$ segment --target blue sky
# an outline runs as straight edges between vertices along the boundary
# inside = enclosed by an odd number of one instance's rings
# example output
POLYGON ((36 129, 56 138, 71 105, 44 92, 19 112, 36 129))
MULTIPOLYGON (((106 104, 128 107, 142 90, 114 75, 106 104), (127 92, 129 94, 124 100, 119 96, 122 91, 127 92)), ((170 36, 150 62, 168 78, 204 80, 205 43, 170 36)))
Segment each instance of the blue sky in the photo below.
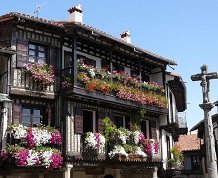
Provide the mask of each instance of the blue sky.
MULTIPOLYGON (((170 67, 166 70, 180 74, 186 83, 188 108, 186 112, 186 116, 189 129, 198 122, 203 119, 203 110, 198 107, 202 102, 202 95, 200 82, 192 82, 190 78, 192 74, 200 73, 200 67, 204 64, 208 66, 209 72, 218 72, 218 49, 218 25, 217 21, 218 13, 218 1, 213 0, 209 1, 201 0, 182 0, 184 1, 168 0, 165 1, 161 0, 138 0, 134 1, 120 0, 112 0, 108 1, 104 0, 46 0, 9 0, 0 2, 0 15, 12 12, 17 12, 34 15, 36 5, 42 5, 39 10, 39 17, 49 20, 68 20, 68 9, 77 4, 81 4, 84 10, 83 15, 83 23, 87 24, 114 36, 119 37, 122 31, 129 30, 131 34, 131 43, 135 45, 165 57, 174 60, 178 63, 173 71, 170 67)), ((210 94, 211 102, 218 100, 218 79, 215 79, 210 82, 211 90, 210 94)), ((212 114, 216 113, 218 109, 214 108, 212 114)))

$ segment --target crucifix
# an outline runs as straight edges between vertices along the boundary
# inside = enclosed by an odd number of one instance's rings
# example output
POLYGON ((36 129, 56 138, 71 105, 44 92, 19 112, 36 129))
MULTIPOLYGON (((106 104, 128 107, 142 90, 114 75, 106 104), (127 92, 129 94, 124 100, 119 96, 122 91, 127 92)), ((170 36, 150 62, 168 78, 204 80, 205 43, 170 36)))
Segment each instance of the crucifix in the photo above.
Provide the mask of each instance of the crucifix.
POLYGON ((218 178, 217 171, 217 164, 216 157, 215 144, 213 132, 213 126, 212 121, 211 110, 214 106, 214 103, 212 103, 211 104, 209 95, 210 91, 210 80, 212 79, 216 79, 218 78, 218 74, 217 72, 209 73, 206 65, 204 65, 199 69, 201 69, 201 73, 199 74, 192 75, 191 78, 192 81, 201 81, 200 86, 201 84, 202 89, 203 99, 203 104, 198 105, 204 110, 205 135, 205 141, 204 139, 206 146, 206 160, 205 165, 206 163, 208 170, 207 168, 208 174, 208 178, 218 178))
POLYGON ((210 88, 210 81, 208 80, 213 79, 214 79, 218 78, 218 74, 217 72, 209 73, 208 74, 208 69, 206 65, 204 65, 199 69, 201 69, 201 73, 199 74, 192 75, 191 78, 192 81, 197 81, 201 80, 202 91, 203 95, 203 103, 207 103, 210 102, 210 96, 209 98, 210 88))

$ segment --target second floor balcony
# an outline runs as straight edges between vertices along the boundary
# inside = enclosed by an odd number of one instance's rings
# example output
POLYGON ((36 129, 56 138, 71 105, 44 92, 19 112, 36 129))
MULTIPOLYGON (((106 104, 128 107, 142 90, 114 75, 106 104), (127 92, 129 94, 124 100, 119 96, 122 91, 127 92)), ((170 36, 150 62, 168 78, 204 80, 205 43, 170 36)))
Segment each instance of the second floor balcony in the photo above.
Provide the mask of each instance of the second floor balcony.
POLYGON ((17 68, 12 70, 12 75, 10 78, 10 94, 22 95, 29 96, 44 98, 54 99, 55 97, 56 85, 57 81, 54 73, 54 69, 53 66, 46 64, 33 63, 29 63, 23 68, 17 68))
POLYGON ((87 98, 97 99, 105 102, 135 107, 140 108, 144 108, 149 111, 153 111, 157 113, 167 113, 167 100, 165 95, 165 91, 163 87, 154 82, 148 82, 142 81, 140 77, 136 76, 131 76, 126 72, 119 72, 115 71, 109 72, 107 68, 99 69, 93 67, 82 63, 78 63, 77 67, 77 71, 72 74, 72 68, 62 69, 61 86, 61 94, 62 94, 68 97, 73 97, 77 96, 87 98))

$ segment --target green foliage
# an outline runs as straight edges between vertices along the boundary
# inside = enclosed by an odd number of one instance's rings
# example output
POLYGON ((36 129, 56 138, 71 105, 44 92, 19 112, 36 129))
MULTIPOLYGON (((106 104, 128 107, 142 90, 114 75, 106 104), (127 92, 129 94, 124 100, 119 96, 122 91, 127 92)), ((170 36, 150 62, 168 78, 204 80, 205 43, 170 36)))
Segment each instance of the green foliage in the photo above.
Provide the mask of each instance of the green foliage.
POLYGON ((103 119, 103 123, 105 127, 104 133, 106 140, 107 141, 111 140, 109 139, 113 137, 116 132, 116 128, 117 129, 115 125, 111 124, 111 121, 109 117, 108 116, 103 119))

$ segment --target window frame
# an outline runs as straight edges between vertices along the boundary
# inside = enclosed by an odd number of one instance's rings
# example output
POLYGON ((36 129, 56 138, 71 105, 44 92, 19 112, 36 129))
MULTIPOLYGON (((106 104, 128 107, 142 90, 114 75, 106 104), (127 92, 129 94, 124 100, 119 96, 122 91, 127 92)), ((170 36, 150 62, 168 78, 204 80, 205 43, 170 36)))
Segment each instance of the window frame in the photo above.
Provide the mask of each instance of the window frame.
POLYGON ((29 125, 29 127, 33 127, 41 124, 46 125, 49 123, 46 123, 45 114, 45 108, 44 108, 40 106, 22 106, 21 113, 21 118, 20 122, 21 124, 27 126, 25 125, 29 125), (28 117, 30 118, 30 122, 29 123, 27 122, 23 122, 23 117, 28 117), (30 114, 24 114, 24 109, 28 109, 30 110, 30 114), (36 110, 40 110, 40 115, 34 115, 34 111, 36 110), (39 123, 35 122, 37 123, 34 122, 34 118, 38 118, 38 117, 40 118, 40 122, 39 123))
POLYGON ((29 42, 28 43, 28 61, 26 62, 31 63, 42 63, 42 64, 47 63, 48 59, 48 47, 47 45, 35 42, 31 42, 33 41, 29 42), (39 54, 40 52, 44 54, 44 58, 40 57, 39 58, 39 54), (32 49, 31 50, 30 45, 34 45, 36 48, 37 49, 32 49), (30 52, 30 51, 34 51, 35 53, 35 55, 31 55, 30 52), (44 51, 42 51, 38 48, 43 47, 44 49, 44 51), (43 58, 41 59, 43 59, 43 63, 41 62, 39 62, 39 59, 43 58), (34 61, 31 61, 30 58, 33 57, 34 61))

